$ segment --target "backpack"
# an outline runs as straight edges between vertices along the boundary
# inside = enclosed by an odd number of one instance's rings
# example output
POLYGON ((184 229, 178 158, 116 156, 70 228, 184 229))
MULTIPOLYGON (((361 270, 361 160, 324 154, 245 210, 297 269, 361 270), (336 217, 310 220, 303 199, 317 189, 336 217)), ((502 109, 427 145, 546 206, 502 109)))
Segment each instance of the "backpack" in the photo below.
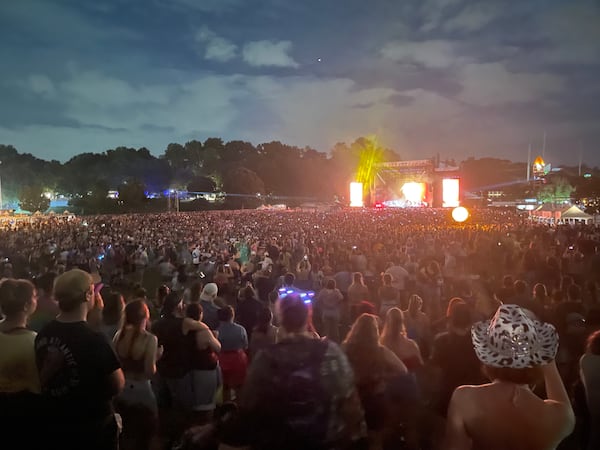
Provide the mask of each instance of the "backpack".
POLYGON ((307 338, 295 341, 285 341, 271 346, 264 353, 272 377, 264 392, 264 405, 270 409, 268 416, 273 420, 262 440, 261 448, 270 449, 327 449, 326 442, 331 406, 331 398, 327 393, 322 381, 321 366, 329 344, 325 341, 307 338))

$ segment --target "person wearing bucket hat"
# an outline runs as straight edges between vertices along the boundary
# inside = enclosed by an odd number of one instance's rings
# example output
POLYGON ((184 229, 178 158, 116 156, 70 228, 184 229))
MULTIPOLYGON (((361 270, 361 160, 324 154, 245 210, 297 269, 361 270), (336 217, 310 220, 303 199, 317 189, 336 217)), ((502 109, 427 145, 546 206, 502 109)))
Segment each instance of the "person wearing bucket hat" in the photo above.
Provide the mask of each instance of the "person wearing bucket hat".
POLYGON ((573 431, 575 420, 569 398, 554 361, 558 347, 558 336, 553 326, 536 320, 530 312, 516 305, 501 305, 491 320, 476 323, 471 330, 472 341, 477 356, 491 382, 480 386, 462 386, 456 389, 450 402, 444 449, 469 449, 474 448, 497 449, 525 449, 546 450, 555 449, 563 439, 573 431), (548 399, 541 399, 531 389, 531 385, 543 376, 548 399))

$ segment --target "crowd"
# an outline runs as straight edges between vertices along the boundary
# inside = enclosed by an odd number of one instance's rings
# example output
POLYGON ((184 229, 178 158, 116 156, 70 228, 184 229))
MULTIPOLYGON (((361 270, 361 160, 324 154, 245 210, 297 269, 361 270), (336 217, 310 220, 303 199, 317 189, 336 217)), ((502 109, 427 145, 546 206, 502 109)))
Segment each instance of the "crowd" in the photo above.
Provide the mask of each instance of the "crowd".
POLYGON ((0 308, 4 317, 0 324, 0 416, 3 442, 19 442, 18 448, 36 448, 40 441, 53 448, 147 448, 360 449, 467 449, 600 449, 600 302, 600 230, 587 225, 549 226, 532 223, 522 214, 505 210, 475 210, 465 224, 454 223, 448 211, 432 209, 323 211, 242 211, 178 214, 65 217, 41 217, 0 229, 0 308), (38 432, 23 432, 24 423, 38 432))

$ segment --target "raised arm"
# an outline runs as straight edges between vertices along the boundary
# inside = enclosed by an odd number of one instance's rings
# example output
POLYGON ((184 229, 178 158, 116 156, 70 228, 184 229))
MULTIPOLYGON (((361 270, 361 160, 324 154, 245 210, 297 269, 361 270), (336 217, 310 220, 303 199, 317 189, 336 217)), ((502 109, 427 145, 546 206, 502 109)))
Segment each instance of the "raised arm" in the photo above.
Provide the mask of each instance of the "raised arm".
POLYGON ((216 338, 211 330, 208 327, 196 332, 196 344, 201 351, 207 348, 207 347, 212 349, 213 351, 218 352, 221 350, 221 345, 220 341, 216 338))
POLYGON ((200 331, 207 328, 206 324, 202 322, 194 320, 191 318, 187 317, 183 319, 183 333, 186 334, 190 331, 200 331))
POLYGON ((569 397, 558 371, 555 361, 541 367, 544 375, 545 385, 548 399, 544 403, 554 406, 558 412, 557 417, 557 426, 564 427, 564 437, 571 433, 575 424, 575 419, 574 414, 569 397))

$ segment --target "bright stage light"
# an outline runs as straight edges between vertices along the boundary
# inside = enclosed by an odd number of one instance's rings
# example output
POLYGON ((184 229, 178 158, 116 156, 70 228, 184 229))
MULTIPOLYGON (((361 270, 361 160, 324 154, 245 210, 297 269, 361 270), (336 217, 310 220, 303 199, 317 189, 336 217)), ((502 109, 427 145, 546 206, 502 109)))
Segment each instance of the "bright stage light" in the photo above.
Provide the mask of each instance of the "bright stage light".
POLYGON ((402 190, 404 196, 407 201, 415 204, 419 204, 423 201, 425 192, 425 188, 424 183, 408 182, 403 185, 402 190))
POLYGON ((350 185, 350 207, 364 207, 363 200, 363 184, 358 182, 351 182, 350 185))
POLYGON ((469 211, 465 208, 460 206, 455 208, 452 211, 452 216, 455 221, 461 223, 468 219, 469 215, 469 211))
POLYGON ((454 178, 450 179, 442 179, 442 207, 459 207, 459 179, 454 178))

